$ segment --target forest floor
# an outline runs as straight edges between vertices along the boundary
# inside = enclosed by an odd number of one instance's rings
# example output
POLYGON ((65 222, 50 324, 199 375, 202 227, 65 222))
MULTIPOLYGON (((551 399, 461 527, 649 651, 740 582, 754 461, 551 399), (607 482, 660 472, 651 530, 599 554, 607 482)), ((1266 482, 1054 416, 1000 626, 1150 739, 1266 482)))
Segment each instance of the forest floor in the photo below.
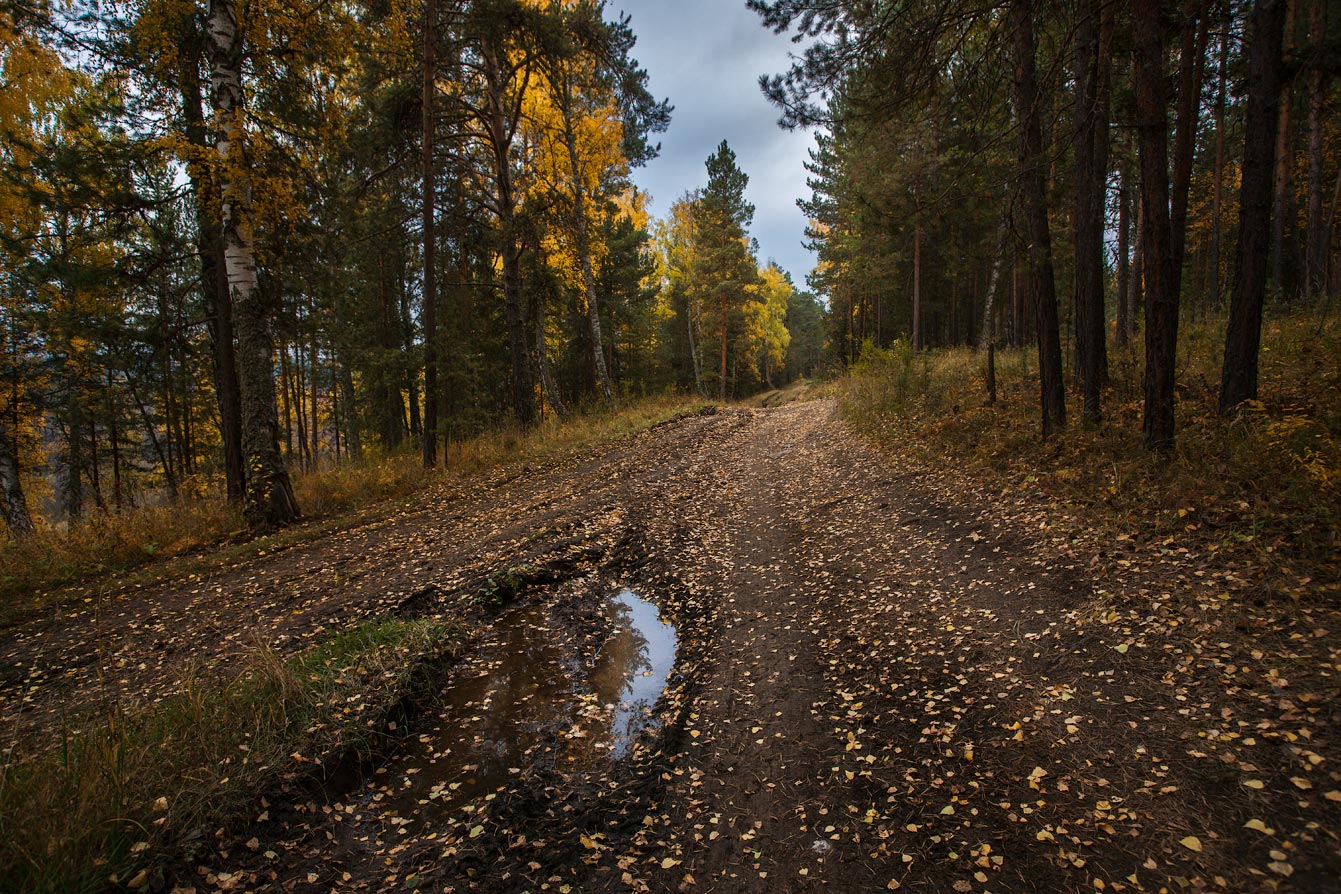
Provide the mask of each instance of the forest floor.
MULTIPOLYGON (((0 746, 12 752, 112 703, 147 705, 173 693, 187 674, 224 677, 259 639, 284 656, 377 617, 466 617, 507 578, 510 603, 548 644, 533 659, 568 669, 573 697, 599 715, 581 680, 609 632, 599 608, 607 594, 629 586, 676 626, 679 647, 656 718, 624 758, 592 759, 573 748, 593 727, 559 710, 508 758, 505 778, 464 798, 438 769, 444 725, 494 745, 478 728, 501 696, 492 690, 453 716, 430 706, 404 717, 402 752, 320 782, 293 778, 259 795, 251 822, 211 831, 194 864, 161 882, 180 891, 997 891, 1333 891, 1341 874, 1341 614, 1335 605, 1291 600, 1268 591, 1251 568, 1223 567, 1213 555, 1131 535, 1100 542, 1081 520, 1016 492, 1007 498, 957 471, 879 450, 847 428, 828 399, 765 409, 725 409, 664 424, 582 458, 502 475, 336 536, 31 620, 0 634, 0 746)), ((448 694, 467 676, 491 671, 490 624, 479 623, 476 641, 443 668, 448 694)), ((566 697, 533 685, 516 702, 566 697)))

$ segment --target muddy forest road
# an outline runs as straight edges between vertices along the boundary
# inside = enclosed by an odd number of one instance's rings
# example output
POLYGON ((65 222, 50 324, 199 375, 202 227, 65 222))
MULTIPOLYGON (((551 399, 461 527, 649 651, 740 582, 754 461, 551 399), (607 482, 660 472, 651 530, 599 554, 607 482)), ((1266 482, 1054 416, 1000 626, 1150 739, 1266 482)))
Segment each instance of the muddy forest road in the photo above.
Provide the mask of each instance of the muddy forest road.
POLYGON ((443 613, 485 574, 525 562, 562 571, 518 598, 552 609, 555 626, 575 625, 573 600, 628 585, 658 606, 680 631, 679 656, 658 710, 663 721, 630 757, 577 775, 521 766, 508 787, 451 818, 432 821, 380 795, 399 784, 385 771, 305 803, 270 802, 265 821, 224 837, 190 882, 198 890, 333 891, 986 891, 1333 890, 1341 868, 1335 661, 1334 638, 1286 622, 1248 635, 1219 594, 1235 587, 1235 576, 1203 577, 1196 558, 1153 544, 1094 544, 1057 529, 1041 505, 982 493, 956 473, 935 473, 869 446, 844 427, 830 401, 763 410, 723 410, 660 426, 591 456, 427 504, 395 518, 161 591, 127 597, 95 618, 31 626, 4 634, 4 660, 50 663, 20 703, 5 699, 6 729, 40 724, 68 703, 107 695, 143 700, 168 692, 187 660, 226 663, 260 629, 283 652, 385 612, 443 613))

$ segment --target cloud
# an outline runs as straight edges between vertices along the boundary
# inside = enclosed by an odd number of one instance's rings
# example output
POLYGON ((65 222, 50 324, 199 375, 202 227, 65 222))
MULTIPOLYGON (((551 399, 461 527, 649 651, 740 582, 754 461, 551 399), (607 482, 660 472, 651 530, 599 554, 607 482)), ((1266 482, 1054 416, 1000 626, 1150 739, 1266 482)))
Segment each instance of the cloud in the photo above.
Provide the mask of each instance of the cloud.
POLYGON ((635 183, 652 194, 654 214, 665 216, 674 200, 687 191, 707 184, 704 163, 723 138, 728 140, 750 180, 747 196, 757 207, 752 234, 760 243, 761 261, 772 257, 802 285, 815 257, 802 246, 806 221, 794 202, 808 195, 803 164, 814 141, 812 133, 783 131, 777 125, 778 112, 761 94, 757 82, 760 75, 782 72, 789 64, 790 40, 766 30, 740 0, 610 0, 610 13, 627 12, 638 41, 634 54, 650 75, 650 87, 655 96, 669 98, 675 107, 670 130, 661 136, 662 156, 634 173, 635 183))

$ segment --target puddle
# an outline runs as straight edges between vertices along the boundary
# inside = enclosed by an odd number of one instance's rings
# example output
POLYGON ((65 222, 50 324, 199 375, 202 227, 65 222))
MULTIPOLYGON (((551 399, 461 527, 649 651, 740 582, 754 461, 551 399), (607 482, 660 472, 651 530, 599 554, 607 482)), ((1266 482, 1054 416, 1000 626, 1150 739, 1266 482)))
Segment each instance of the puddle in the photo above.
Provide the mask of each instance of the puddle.
POLYGON ((610 597, 605 607, 613 630, 587 669, 572 658, 552 629, 546 607, 520 607, 503 613, 442 695, 443 706, 433 726, 422 733, 407 750, 378 773, 371 799, 400 817, 433 817, 458 808, 474 811, 468 804, 505 786, 510 778, 533 769, 579 772, 597 761, 625 757, 641 733, 657 723, 652 713, 676 658, 677 634, 674 626, 663 621, 656 606, 626 589, 610 597))
POLYGON ((615 623, 614 632, 598 654, 588 681, 599 700, 614 712, 608 729, 613 757, 623 757, 637 736, 652 722, 652 710, 664 687, 676 656, 677 634, 673 625, 663 622, 656 606, 638 597, 632 590, 624 589, 610 601, 615 623))

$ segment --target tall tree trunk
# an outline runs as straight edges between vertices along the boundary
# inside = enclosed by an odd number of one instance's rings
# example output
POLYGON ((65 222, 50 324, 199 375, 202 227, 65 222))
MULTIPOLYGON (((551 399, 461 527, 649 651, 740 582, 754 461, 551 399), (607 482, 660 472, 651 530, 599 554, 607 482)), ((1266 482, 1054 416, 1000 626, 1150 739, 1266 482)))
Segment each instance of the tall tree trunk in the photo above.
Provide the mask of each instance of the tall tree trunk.
POLYGON ((105 391, 108 425, 109 446, 111 453, 113 480, 113 505, 118 510, 123 509, 123 487, 119 417, 119 403, 117 399, 112 375, 109 370, 105 386, 105 391))
POLYGON ((979 335, 978 348, 980 352, 988 349, 995 341, 992 323, 995 297, 998 287, 1006 250, 1009 231, 1008 219, 1004 216, 999 227, 995 253, 987 287, 982 315, 982 323, 979 335))
POLYGON ((1225 117, 1227 101, 1227 79, 1229 38, 1227 34, 1222 34, 1219 39, 1217 78, 1217 95, 1215 107, 1215 150, 1212 191, 1212 212, 1208 267, 1209 271, 1208 299, 1211 306, 1218 308, 1222 304, 1221 262, 1223 234, 1223 202, 1226 143, 1225 132, 1225 117))
POLYGON ((179 45, 180 65, 178 83, 182 100, 187 139, 192 148, 187 170, 196 217, 196 245, 201 265, 201 292, 210 341, 214 386, 220 417, 220 434, 223 445, 226 492, 229 503, 241 504, 245 488, 245 467, 242 450, 240 394, 236 357, 232 299, 229 290, 221 224, 213 210, 217 203, 218 187, 212 166, 208 162, 209 150, 200 68, 204 47, 196 18, 196 10, 193 4, 182 18, 179 45))
POLYGON ((1104 240, 1108 153, 1109 75, 1113 4, 1095 0, 1082 0, 1077 15, 1075 78, 1076 88, 1074 215, 1075 243, 1075 305, 1076 355, 1083 400, 1083 420, 1088 424, 1097 424, 1101 416, 1100 396, 1106 370, 1106 338, 1104 240))
POLYGON ((347 454, 357 459, 362 457, 361 428, 359 414, 356 410, 355 389, 351 367, 346 351, 342 348, 338 362, 340 382, 340 394, 343 411, 343 427, 347 454))
POLYGON ((1185 0, 1181 40, 1175 137, 1173 146, 1170 221, 1173 277, 1180 285, 1185 254, 1187 209, 1201 104, 1201 91, 1204 75, 1209 0, 1185 0))
POLYGON ((243 450, 247 472, 244 512, 253 525, 268 526, 287 524, 301 515, 278 446, 278 425, 273 363, 272 315, 258 288, 250 215, 249 163, 243 145, 245 135, 241 73, 244 54, 243 37, 237 23, 235 0, 210 0, 208 26, 211 54, 211 84, 217 123, 216 144, 220 165, 223 244, 228 283, 236 316, 243 450))
MULTIPOLYGON (((1293 79, 1281 76, 1276 111, 1278 116, 1275 144, 1275 165, 1270 254, 1272 260, 1271 280, 1287 301, 1296 297, 1298 283, 1296 270, 1294 172, 1293 79)), ((1284 25, 1282 54, 1287 53, 1293 46, 1297 0, 1287 0, 1284 25)))
POLYGON ((556 416, 562 419, 567 417, 568 413, 549 362, 546 342, 545 323, 545 315, 542 307, 538 304, 535 312, 537 357, 542 386, 545 392, 545 397, 556 416))
POLYGON ((721 320, 719 337, 720 349, 719 382, 719 401, 724 403, 726 399, 727 387, 728 335, 728 305, 725 292, 720 285, 718 289, 722 296, 720 301, 719 314, 721 320))
POLYGON ((438 451, 438 365, 437 302, 434 146, 436 131, 435 104, 436 80, 435 23, 437 9, 435 0, 424 0, 421 108, 421 178, 422 200, 424 364, 425 401, 422 458, 425 468, 436 468, 438 451))
POLYGON ((1287 0, 1258 0, 1249 17, 1247 104, 1236 265, 1226 337, 1219 408, 1221 415, 1230 415, 1245 401, 1255 399, 1258 393, 1258 369, 1263 301, 1267 274, 1266 258, 1270 234, 1273 176, 1273 150, 1276 144, 1278 120, 1273 105, 1280 95, 1283 72, 1282 44, 1285 30, 1287 0))
POLYGON ((1128 331, 1127 342, 1135 337, 1137 330, 1137 321, 1143 306, 1143 297, 1145 290, 1145 274, 1144 270, 1145 260, 1145 224, 1144 203, 1140 196, 1140 191, 1138 186, 1136 200, 1135 241, 1128 292, 1125 297, 1127 304, 1127 312, 1126 316, 1128 331))
POLYGON ((615 396, 606 362, 597 294, 595 286, 586 205, 586 184, 573 123, 574 112, 572 90, 565 71, 561 76, 563 81, 561 92, 563 103, 562 111, 565 139, 573 182, 573 211, 576 246, 582 274, 593 365, 597 385, 604 402, 615 403, 615 396))
POLYGON ((692 294, 686 293, 685 297, 687 338, 691 359, 694 389, 696 394, 703 395, 702 369, 702 361, 695 337, 695 332, 697 325, 695 310, 696 302, 692 294))
POLYGON ((1161 22, 1161 0, 1135 0, 1132 10, 1136 91, 1137 128, 1140 154, 1145 294, 1145 356, 1143 438, 1147 450, 1171 451, 1175 440, 1175 393, 1176 349, 1179 303, 1179 285, 1174 268, 1175 258, 1170 211, 1170 201, 1167 104, 1165 86, 1165 52, 1161 22))
POLYGON ((1029 249, 1030 272, 1038 342, 1042 429, 1044 439, 1065 427, 1065 392, 1046 190, 1047 160, 1043 146, 1037 84, 1032 0, 1013 0, 1010 8, 1014 47, 1014 88, 1020 131, 1020 175, 1029 249))
POLYGON ((496 211, 499 221, 505 314, 512 371, 512 400, 515 417, 524 426, 532 425, 536 418, 534 382, 525 335, 525 324, 521 292, 520 265, 521 248, 516 231, 516 211, 517 197, 512 177, 511 159, 512 131, 507 121, 505 87, 496 44, 490 37, 483 44, 484 72, 488 86, 487 97, 489 118, 487 123, 496 184, 496 211))
POLYGON ((1116 293, 1117 299, 1115 333, 1116 344, 1124 349, 1129 343, 1128 295, 1131 270, 1130 251, 1130 190, 1127 170, 1121 172, 1118 195, 1117 253, 1116 262, 1116 293))
POLYGON ((1309 27, 1312 58, 1309 72, 1308 121, 1309 133, 1306 226, 1306 286, 1308 295, 1315 300, 1326 290, 1327 264, 1323 209, 1324 115, 1327 75, 1319 59, 1325 40, 1325 10, 1323 0, 1313 0, 1310 10, 1309 27))
POLYGON ((912 310, 912 336, 911 341, 913 353, 919 353, 922 347, 921 300, 921 223, 919 218, 915 223, 914 236, 913 271, 912 310))
POLYGON ((17 540, 27 539, 36 532, 23 489, 16 436, 19 422, 17 409, 8 414, 9 418, 0 422, 0 511, 11 534, 17 540))

